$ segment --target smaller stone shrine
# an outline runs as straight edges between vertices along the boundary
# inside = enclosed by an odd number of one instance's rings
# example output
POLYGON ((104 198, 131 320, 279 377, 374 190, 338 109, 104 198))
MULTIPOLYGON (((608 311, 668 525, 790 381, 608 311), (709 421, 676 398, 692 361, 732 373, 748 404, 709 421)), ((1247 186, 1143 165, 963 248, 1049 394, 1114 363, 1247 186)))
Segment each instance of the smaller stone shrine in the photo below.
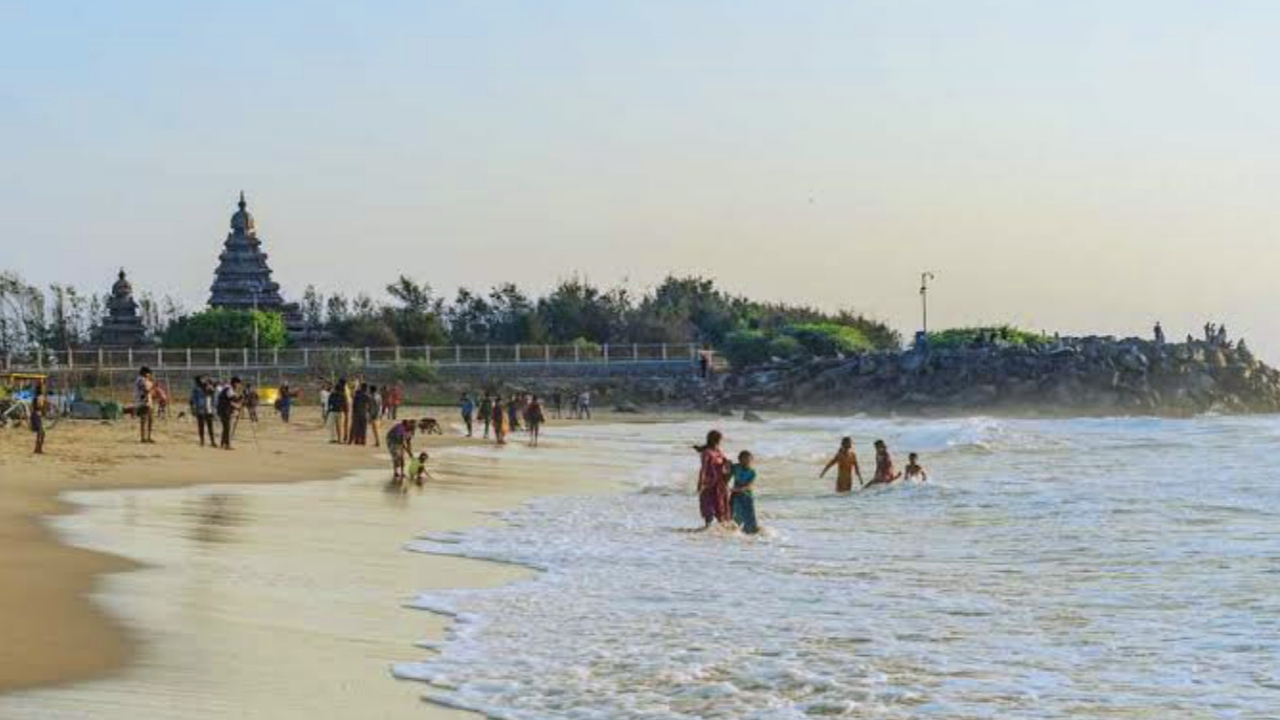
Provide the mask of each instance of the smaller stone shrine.
POLYGON ((127 279, 125 271, 121 269, 115 282, 112 287, 111 295, 107 302, 107 314, 103 319, 97 342, 102 346, 115 347, 133 347, 145 344, 145 328, 138 312, 138 305, 133 296, 131 285, 127 279))

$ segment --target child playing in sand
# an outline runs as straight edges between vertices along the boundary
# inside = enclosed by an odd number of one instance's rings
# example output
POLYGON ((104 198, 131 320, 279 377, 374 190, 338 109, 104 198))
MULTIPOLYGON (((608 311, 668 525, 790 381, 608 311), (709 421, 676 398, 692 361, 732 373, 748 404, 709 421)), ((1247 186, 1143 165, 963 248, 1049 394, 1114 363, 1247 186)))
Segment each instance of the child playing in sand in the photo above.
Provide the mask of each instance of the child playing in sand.
POLYGON ((756 474, 752 466, 753 455, 745 450, 739 454, 737 463, 731 465, 732 486, 730 500, 732 518, 744 534, 755 534, 759 532, 755 509, 753 490, 756 474))
POLYGON ((923 482, 928 481, 928 475, 925 469, 918 463, 918 454, 913 452, 909 454, 908 463, 904 469, 904 478, 907 480, 917 480, 923 482))
POLYGON ((872 480, 866 487, 879 484, 889 484, 900 479, 902 475, 901 472, 896 471, 884 440, 876 440, 874 444, 876 452, 876 465, 875 474, 872 480))
POLYGON ((841 493, 850 492, 852 488, 852 481, 855 473, 861 486, 863 482, 856 454, 853 448, 852 438, 846 436, 842 439, 840 447, 834 457, 829 461, 820 474, 820 480, 834 466, 838 466, 838 474, 836 486, 836 492, 841 493))

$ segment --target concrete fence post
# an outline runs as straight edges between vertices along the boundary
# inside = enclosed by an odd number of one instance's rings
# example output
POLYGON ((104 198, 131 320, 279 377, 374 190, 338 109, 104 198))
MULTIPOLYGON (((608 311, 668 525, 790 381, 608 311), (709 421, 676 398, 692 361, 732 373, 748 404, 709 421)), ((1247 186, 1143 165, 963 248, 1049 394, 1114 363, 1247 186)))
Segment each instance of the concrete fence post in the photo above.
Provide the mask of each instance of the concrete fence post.
POLYGON ((424 359, 427 364, 431 364, 432 360, 431 345, 424 346, 424 359))
POLYGON ((455 364, 461 364, 461 348, 459 345, 455 345, 455 364))
POLYGON ((364 349, 364 364, 365 368, 371 367, 371 355, 370 348, 366 346, 364 349))
POLYGON ((401 349, 399 345, 395 345, 394 352, 395 363, 398 365, 401 361, 401 349))
POLYGON ((521 361, 521 347, 519 343, 514 346, 514 353, 515 363, 519 364, 521 361))
POLYGON ((242 367, 247 369, 250 365, 250 357, 249 350, 246 346, 246 348, 242 348, 242 354, 243 362, 242 367))
POLYGON ((309 348, 303 348, 303 366, 308 369, 310 368, 309 359, 309 348))
POLYGON ((134 364, 133 352, 132 348, 127 348, 127 365, 129 368, 133 368, 134 364))
POLYGON ((485 363, 486 365, 490 364, 491 358, 491 348, 487 343, 485 346, 485 363))
POLYGON ((609 349, 609 344, 605 343, 603 346, 603 360, 605 364, 609 363, 610 356, 609 349))
POLYGON ((580 362, 580 346, 575 343, 573 347, 574 351, 574 362, 576 363, 580 362))
POLYGON ((632 352, 634 362, 638 362, 640 358, 639 357, 639 353, 638 344, 633 343, 633 354, 632 352))
POLYGON ((279 367, 279 347, 275 347, 273 350, 273 355, 272 362, 274 367, 279 367))
POLYGON ((214 364, 216 368, 220 369, 221 367, 220 348, 214 348, 214 364))
POLYGON ((544 345, 544 360, 546 364, 550 364, 551 360, 551 354, 550 345, 544 345))
POLYGON ((669 359, 668 354, 668 345, 664 342, 661 347, 661 356, 663 361, 667 361, 669 359))
POLYGON ((99 369, 103 369, 105 362, 105 355, 104 350, 100 347, 97 352, 98 358, 98 365, 99 369))
POLYGON ((185 348, 185 355, 186 367, 190 370, 192 363, 192 357, 191 348, 185 348))

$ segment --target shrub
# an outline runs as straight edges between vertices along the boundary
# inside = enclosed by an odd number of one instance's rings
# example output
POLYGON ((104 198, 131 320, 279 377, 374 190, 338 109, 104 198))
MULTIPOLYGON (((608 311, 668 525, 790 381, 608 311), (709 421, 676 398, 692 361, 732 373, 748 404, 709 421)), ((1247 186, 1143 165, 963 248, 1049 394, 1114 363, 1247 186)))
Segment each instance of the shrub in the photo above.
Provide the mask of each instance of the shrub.
POLYGON ((438 372, 432 364, 422 360, 415 360, 411 361, 402 361, 395 366, 393 373, 396 380, 401 382, 428 383, 435 382, 438 378, 438 372))
POLYGON ((1009 325, 957 328, 928 333, 929 347, 947 349, 982 344, 992 339, 1008 345, 1028 345, 1044 342, 1043 334, 1026 331, 1009 325))
POLYGON ((783 332, 792 337, 810 354, 817 357, 833 357, 839 355, 849 355, 876 349, 874 345, 859 328, 833 323, 813 323, 787 327, 783 332))
POLYGON ((767 333, 757 330, 738 330, 728 333, 725 337, 721 349, 722 353, 734 367, 740 368, 767 362, 771 356, 770 344, 772 339, 767 333))

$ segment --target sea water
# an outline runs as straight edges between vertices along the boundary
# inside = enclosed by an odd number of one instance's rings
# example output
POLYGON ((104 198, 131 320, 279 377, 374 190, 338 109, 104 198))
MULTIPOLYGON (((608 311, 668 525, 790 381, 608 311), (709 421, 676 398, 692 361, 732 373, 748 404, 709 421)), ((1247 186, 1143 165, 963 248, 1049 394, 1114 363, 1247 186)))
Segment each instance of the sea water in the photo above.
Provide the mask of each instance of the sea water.
POLYGON ((497 589, 424 593, 415 606, 456 618, 446 642, 424 648, 422 661, 395 666, 396 676, 422 680, 427 699, 505 719, 864 718, 1280 718, 1280 474, 1273 468, 1280 418, 1205 418, 1194 419, 1000 420, 779 419, 765 424, 729 422, 551 428, 543 449, 508 448, 502 462, 575 466, 617 484, 618 495, 543 499, 505 516, 505 524, 414 541, 411 550, 520 563, 540 570, 533 579, 497 589), (752 450, 759 474, 757 504, 764 533, 689 532, 701 524, 693 492, 698 458, 689 447, 714 426, 725 432, 725 451, 752 450), (866 478, 874 465, 871 441, 886 439, 900 468, 911 450, 920 453, 930 480, 836 496, 833 475, 816 477, 845 434, 853 436, 866 478))

